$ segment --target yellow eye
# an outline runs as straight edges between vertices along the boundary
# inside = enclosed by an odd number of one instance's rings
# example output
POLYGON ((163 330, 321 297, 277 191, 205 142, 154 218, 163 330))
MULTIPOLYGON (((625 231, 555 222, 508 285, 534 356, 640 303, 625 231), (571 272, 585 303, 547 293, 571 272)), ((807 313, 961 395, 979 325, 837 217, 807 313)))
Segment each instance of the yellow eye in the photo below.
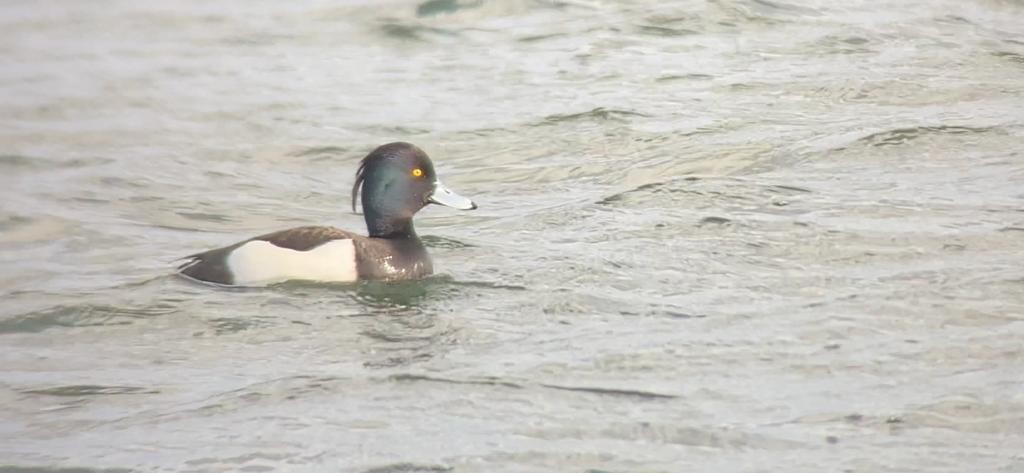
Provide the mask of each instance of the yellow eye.
POLYGON ((416 168, 411 171, 411 175, 415 177, 420 177, 424 174, 423 173, 422 169, 418 168, 416 168))

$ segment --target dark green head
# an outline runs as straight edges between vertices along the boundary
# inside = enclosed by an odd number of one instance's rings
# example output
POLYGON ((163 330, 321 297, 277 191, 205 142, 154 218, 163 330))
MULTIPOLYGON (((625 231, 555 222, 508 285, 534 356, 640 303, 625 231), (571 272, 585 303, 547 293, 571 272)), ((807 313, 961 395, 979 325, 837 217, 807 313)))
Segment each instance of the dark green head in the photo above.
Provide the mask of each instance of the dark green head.
POLYGON ((438 180, 431 160, 421 149, 408 143, 396 142, 379 146, 363 159, 358 170, 352 192, 352 208, 356 211, 356 198, 360 188, 364 215, 370 236, 387 238, 414 235, 412 216, 429 203, 444 205, 463 210, 471 210, 478 207, 472 201, 449 190, 438 180))

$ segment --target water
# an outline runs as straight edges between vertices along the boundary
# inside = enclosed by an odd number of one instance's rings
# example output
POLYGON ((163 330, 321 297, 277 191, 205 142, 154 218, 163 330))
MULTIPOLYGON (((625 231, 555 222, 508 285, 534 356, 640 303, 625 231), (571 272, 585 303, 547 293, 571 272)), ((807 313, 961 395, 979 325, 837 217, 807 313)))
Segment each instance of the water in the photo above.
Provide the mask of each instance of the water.
POLYGON ((7 2, 0 15, 0 366, 0 471, 341 471, 345 472, 1024 471, 1024 22, 1024 4, 1015 1, 803 2, 748 0, 665 2, 431 0, 426 2, 7 2), (341 286, 294 283, 263 289, 223 290, 189 283, 171 275, 174 258, 265 232, 305 224, 330 224, 362 231, 361 217, 346 210, 356 162, 373 146, 396 139, 414 142, 430 152, 447 184, 482 205, 475 213, 429 208, 416 221, 431 248, 439 275, 418 283, 341 286))

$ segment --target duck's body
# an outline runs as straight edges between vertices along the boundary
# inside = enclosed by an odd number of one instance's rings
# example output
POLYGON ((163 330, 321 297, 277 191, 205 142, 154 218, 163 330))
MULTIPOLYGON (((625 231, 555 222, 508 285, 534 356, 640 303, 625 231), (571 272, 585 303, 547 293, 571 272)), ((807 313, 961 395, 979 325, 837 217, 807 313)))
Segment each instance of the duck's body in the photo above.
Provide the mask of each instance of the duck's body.
POLYGON ((349 282, 374 279, 393 280, 417 279, 433 273, 432 261, 412 225, 412 215, 428 203, 437 203, 461 209, 475 209, 476 205, 471 201, 451 192, 437 180, 430 160, 420 149, 406 143, 393 143, 377 148, 362 161, 353 190, 353 210, 357 192, 362 186, 364 213, 370 236, 365 236, 332 227, 320 226, 305 226, 262 235, 228 246, 191 255, 179 268, 179 273, 195 280, 223 285, 258 286, 293 280, 307 280, 331 282, 349 282))
POLYGON ((328 282, 350 282, 374 279, 394 280, 417 279, 433 273, 432 262, 421 241, 414 236, 405 238, 371 238, 332 227, 318 226, 306 226, 266 234, 229 246, 192 255, 179 269, 181 274, 193 279, 224 285, 253 286, 272 284, 292 280, 310 280, 328 282))

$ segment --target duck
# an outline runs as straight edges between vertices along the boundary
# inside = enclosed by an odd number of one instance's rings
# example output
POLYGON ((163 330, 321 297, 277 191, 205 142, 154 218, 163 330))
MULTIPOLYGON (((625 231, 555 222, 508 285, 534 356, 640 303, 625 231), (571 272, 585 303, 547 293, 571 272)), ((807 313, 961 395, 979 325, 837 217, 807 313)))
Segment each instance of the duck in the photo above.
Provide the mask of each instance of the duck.
POLYGON ((357 196, 361 197, 367 236, 329 226, 303 226, 260 235, 231 245, 185 256, 177 270, 178 274, 192 280, 224 286, 263 286, 295 280, 350 283, 362 280, 394 281, 420 279, 433 273, 433 263, 413 224, 413 216, 427 205, 436 204, 462 210, 478 209, 475 202, 452 191, 440 181, 431 160, 423 150, 407 142, 395 142, 379 146, 363 158, 358 167, 352 191, 352 210, 356 212, 357 196))

